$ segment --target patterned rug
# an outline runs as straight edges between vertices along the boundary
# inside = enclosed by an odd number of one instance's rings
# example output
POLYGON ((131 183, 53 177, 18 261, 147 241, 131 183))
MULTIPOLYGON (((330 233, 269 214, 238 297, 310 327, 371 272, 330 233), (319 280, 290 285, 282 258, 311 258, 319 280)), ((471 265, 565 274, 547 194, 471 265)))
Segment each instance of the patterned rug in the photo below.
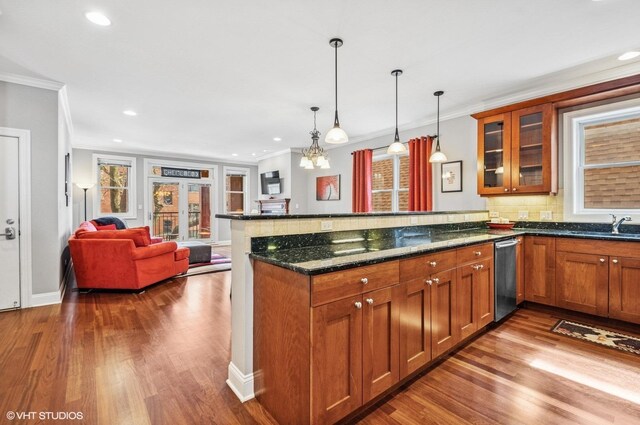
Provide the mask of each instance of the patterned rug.
POLYGON ((207 263, 197 263, 189 265, 189 269, 185 275, 189 276, 200 274, 218 272, 231 270, 231 259, 216 253, 212 253, 211 262, 207 263))
POLYGON ((577 323, 565 320, 559 320, 557 324, 551 329, 552 332, 565 335, 579 339, 588 341, 616 349, 636 354, 640 354, 640 338, 635 337, 603 329, 588 325, 577 323))

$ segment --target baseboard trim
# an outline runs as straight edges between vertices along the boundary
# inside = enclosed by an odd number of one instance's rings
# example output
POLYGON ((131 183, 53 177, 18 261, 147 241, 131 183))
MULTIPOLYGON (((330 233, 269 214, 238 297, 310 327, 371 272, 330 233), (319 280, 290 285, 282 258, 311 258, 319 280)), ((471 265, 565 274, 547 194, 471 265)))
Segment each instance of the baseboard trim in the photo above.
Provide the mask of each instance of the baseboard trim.
POLYGON ((246 375, 241 372, 231 361, 228 368, 228 378, 226 382, 227 384, 236 395, 242 403, 254 398, 255 398, 254 389, 254 375, 253 373, 246 375))
POLYGON ((36 307, 62 303, 61 302, 61 293, 60 290, 51 292, 38 294, 32 294, 31 299, 31 303, 30 307, 36 307))

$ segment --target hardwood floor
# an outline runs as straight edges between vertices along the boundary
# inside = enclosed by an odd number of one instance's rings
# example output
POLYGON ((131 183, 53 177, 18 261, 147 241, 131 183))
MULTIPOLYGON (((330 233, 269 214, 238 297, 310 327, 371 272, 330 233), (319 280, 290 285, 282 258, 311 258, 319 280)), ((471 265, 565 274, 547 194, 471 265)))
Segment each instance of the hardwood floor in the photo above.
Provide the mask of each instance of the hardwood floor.
MULTIPOLYGON (((5 412, 82 412, 84 419, 73 423, 102 424, 275 424, 273 420, 254 399, 242 405, 225 383, 230 353, 230 271, 169 280, 140 294, 122 293, 80 293, 69 291, 61 305, 0 313, 0 423, 35 423, 39 421, 6 421, 5 412)), ((640 356, 621 352, 548 332, 559 315, 540 310, 523 309, 505 323, 481 336, 358 420, 366 424, 640 424, 640 356)), ((638 331, 638 327, 629 326, 625 331, 638 331)))

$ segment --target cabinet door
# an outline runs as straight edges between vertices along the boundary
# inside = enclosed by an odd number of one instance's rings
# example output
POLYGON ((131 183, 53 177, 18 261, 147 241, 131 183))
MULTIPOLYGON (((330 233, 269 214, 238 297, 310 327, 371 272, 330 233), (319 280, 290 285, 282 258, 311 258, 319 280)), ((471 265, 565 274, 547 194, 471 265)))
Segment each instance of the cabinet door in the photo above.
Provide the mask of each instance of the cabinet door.
POLYGON ((388 389, 399 380, 399 317, 401 296, 399 284, 395 286, 363 294, 364 305, 363 310, 363 403, 367 402, 388 389))
POLYGON ((478 176, 478 194, 485 195, 490 195, 510 193, 511 175, 511 113, 506 113, 478 120, 478 168, 477 172, 478 176))
POLYGON ((494 308, 493 261, 491 258, 457 268, 457 321, 461 339, 464 339, 471 335, 494 320, 494 308))
POLYGON ((608 313, 608 282, 609 278, 608 263, 608 257, 592 254, 565 252, 557 252, 556 257, 556 305, 563 308, 606 317, 608 313))
POLYGON ((524 266, 525 262, 524 253, 524 237, 518 237, 517 240, 518 242, 516 246, 516 303, 518 304, 522 303, 525 299, 524 266))
POLYGON ((362 405, 362 296, 356 296, 312 308, 312 380, 312 423, 319 424, 329 424, 335 422, 357 408, 362 405))
POLYGON ((477 315, 474 308, 474 287, 476 283, 474 277, 475 271, 473 267, 478 265, 472 264, 457 268, 456 313, 456 320, 459 334, 461 339, 463 339, 474 333, 478 328, 478 324, 476 319, 477 315))
POLYGON ((511 113, 512 135, 511 168, 511 193, 543 193, 552 191, 552 132, 553 108, 551 103, 515 111, 511 113))
POLYGON ((495 305, 494 294, 494 275, 493 258, 482 261, 478 265, 477 271, 476 269, 473 276, 474 284, 474 311, 476 315, 475 320, 476 320, 478 329, 480 329, 492 322, 493 322, 495 305))
POLYGON ((457 291, 456 270, 455 269, 437 274, 431 277, 433 282, 431 290, 431 306, 432 314, 431 318, 432 326, 431 330, 432 334, 432 352, 434 358, 445 352, 460 341, 459 332, 459 327, 457 323, 457 291))
POLYGON ((427 282, 431 279, 418 278, 401 283, 401 293, 402 299, 400 315, 400 379, 404 378, 420 368, 431 360, 431 286, 427 282))
POLYGON ((611 257, 609 271, 609 317, 640 324, 640 259, 630 258, 611 257))
POLYGON ((549 237, 525 236, 525 262, 527 266, 525 268, 525 300, 548 305, 555 305, 555 239, 549 237))

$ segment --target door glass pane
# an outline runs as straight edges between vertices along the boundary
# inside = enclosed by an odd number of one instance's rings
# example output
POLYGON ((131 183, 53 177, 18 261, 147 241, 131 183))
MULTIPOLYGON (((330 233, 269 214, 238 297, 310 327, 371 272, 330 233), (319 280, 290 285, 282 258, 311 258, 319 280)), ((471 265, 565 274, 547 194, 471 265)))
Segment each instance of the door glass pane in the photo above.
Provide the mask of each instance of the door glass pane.
POLYGON ((161 237, 165 240, 174 240, 179 238, 179 183, 166 183, 154 182, 152 185, 152 222, 151 231, 153 235, 161 237))
POLYGON ((207 184, 188 184, 188 228, 189 230, 188 239, 207 239, 211 238, 211 186, 207 184))
POLYGON ((520 160, 519 179, 519 185, 523 186, 532 185, 538 185, 542 184, 542 143, 543 139, 542 130, 542 112, 521 116, 518 124, 519 128, 520 143, 518 155, 520 160))
POLYGON ((493 187, 503 187, 504 162, 503 153, 504 148, 503 143, 504 130, 503 130, 503 121, 484 124, 484 187, 488 188, 493 187))

